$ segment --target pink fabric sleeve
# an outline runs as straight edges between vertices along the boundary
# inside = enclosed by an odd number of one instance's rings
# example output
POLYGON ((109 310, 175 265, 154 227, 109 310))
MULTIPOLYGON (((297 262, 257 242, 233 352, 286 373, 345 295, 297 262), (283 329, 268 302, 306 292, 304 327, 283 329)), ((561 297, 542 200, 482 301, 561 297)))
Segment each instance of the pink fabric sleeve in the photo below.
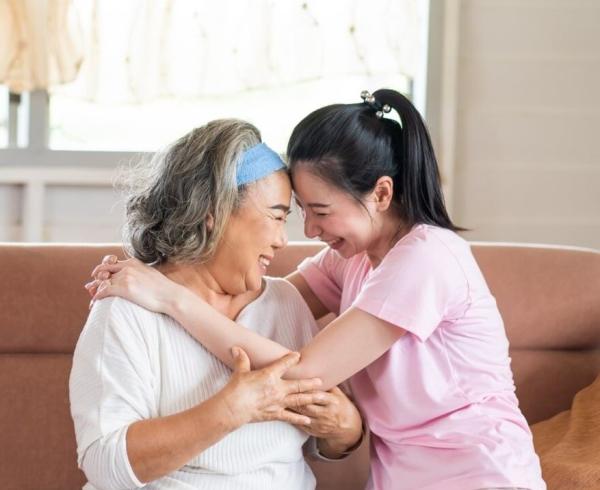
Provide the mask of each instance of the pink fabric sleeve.
POLYGON ((310 288, 329 311, 338 315, 340 312, 340 304, 343 287, 343 276, 346 265, 346 260, 341 257, 334 251, 327 247, 314 256, 306 259, 299 264, 298 271, 307 282, 310 288))
POLYGON ((429 237, 425 240, 409 238, 406 242, 399 242, 386 256, 379 266, 369 276, 352 306, 358 308, 394 325, 398 326, 417 336, 421 341, 425 341, 444 320, 451 320, 463 316, 469 304, 469 291, 467 279, 457 259, 445 244, 433 237, 429 237))

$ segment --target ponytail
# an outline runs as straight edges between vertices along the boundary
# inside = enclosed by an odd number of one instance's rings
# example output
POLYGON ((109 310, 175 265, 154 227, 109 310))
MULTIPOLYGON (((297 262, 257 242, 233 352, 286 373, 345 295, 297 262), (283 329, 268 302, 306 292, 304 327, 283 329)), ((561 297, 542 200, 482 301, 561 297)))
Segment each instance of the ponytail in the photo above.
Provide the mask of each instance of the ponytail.
POLYGON ((435 225, 456 231, 461 230, 452 223, 445 206, 441 184, 440 172, 429 134, 421 115, 407 98, 398 92, 390 89, 381 89, 372 94, 378 102, 383 105, 387 104, 399 115, 400 125, 383 121, 390 133, 397 133, 391 137, 394 153, 394 160, 399 169, 394 179, 398 202, 402 211, 403 217, 409 224, 423 223, 435 225))

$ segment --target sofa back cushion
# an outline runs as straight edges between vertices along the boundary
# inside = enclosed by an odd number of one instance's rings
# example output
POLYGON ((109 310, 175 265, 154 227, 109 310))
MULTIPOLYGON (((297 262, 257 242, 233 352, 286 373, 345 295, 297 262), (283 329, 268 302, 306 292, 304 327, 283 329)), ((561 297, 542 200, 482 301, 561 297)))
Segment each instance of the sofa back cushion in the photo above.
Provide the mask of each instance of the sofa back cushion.
POLYGON ((564 247, 487 244, 472 244, 473 252, 496 299, 504 320, 511 347, 512 366, 521 408, 530 424, 543 420, 569 408, 574 395, 580 390, 594 381, 600 371, 600 253, 590 250, 564 247))
POLYGON ((76 343, 87 316, 90 299, 83 286, 90 278, 92 267, 98 263, 106 253, 116 253, 123 257, 123 251, 117 246, 79 245, 37 245, 6 244, 0 246, 0 268, 2 275, 0 302, 0 353, 57 353, 72 354, 76 343))
POLYGON ((0 487, 21 490, 38 489, 57 490, 82 488, 86 477, 77 469, 75 435, 69 410, 68 381, 74 348, 87 316, 89 299, 82 285, 89 280, 91 269, 107 251, 122 253, 117 247, 38 245, 0 245, 0 268, 3 277, 0 283, 0 432, 0 487))

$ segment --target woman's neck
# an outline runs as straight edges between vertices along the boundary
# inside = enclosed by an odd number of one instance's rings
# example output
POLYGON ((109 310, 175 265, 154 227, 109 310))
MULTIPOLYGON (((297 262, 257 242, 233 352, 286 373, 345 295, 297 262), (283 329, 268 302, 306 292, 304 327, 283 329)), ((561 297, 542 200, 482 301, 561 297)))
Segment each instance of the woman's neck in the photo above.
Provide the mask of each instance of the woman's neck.
POLYGON ((241 310, 260 295, 261 291, 249 291, 239 294, 231 294, 227 292, 210 268, 205 264, 195 265, 167 263, 160 266, 158 269, 170 279, 192 291, 217 310, 231 319, 235 319, 241 310))
POLYGON ((389 208, 387 216, 383 216, 381 221, 376 230, 377 236, 366 251, 373 268, 376 268, 381 262, 385 256, 403 236, 410 232, 411 228, 389 208))

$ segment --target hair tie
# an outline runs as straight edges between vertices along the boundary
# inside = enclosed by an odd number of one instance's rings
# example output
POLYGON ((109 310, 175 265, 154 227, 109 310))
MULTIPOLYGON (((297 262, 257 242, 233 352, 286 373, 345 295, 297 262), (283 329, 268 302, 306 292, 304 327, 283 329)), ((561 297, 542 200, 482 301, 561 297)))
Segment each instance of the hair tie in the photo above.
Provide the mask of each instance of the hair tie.
POLYGON ((376 117, 380 119, 384 117, 385 114, 391 112, 391 107, 387 104, 382 104, 376 99, 374 95, 370 94, 367 90, 361 91, 361 97, 364 103, 368 104, 375 112, 376 117))

